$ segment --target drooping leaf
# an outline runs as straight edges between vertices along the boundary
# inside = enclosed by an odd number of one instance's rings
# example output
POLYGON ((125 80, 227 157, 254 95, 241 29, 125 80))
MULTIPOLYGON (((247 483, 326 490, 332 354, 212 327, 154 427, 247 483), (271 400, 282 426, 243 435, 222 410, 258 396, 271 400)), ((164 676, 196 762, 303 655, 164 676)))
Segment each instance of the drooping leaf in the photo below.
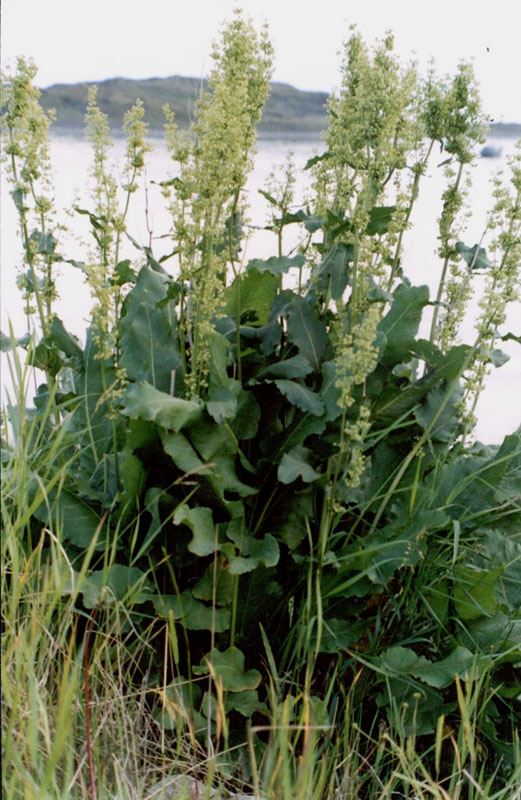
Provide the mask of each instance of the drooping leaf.
POLYGON ((173 397, 157 389, 149 383, 131 384, 126 390, 123 399, 122 413, 132 419, 140 419, 154 422, 164 428, 178 432, 183 428, 192 424, 200 419, 202 415, 201 408, 196 402, 173 397))
POLYGON ((509 361, 511 357, 500 349, 496 349, 487 352, 488 357, 491 363, 496 367, 500 367, 509 361))
POLYGON ((13 339, 2 332, 0 332, 0 352, 7 352, 17 346, 26 347, 30 340, 30 336, 27 334, 22 337, 16 338, 13 339))
POLYGON ((304 171, 309 169, 316 164, 322 161, 330 159, 333 155, 333 153, 329 151, 325 151, 324 153, 311 157, 306 163, 304 167, 304 171))
POLYGON ((292 483, 300 477, 303 481, 309 483, 321 477, 320 473, 315 470, 309 462, 311 451, 303 446, 298 446, 291 449, 288 453, 284 454, 278 468, 277 475, 278 480, 285 484, 292 483))
POLYGON ((66 355, 73 358, 82 358, 83 352, 78 339, 74 336, 66 331, 62 321, 55 315, 51 321, 50 332, 50 338, 55 346, 66 355))
POLYGON ((112 283, 116 285, 121 286, 127 283, 131 283, 135 282, 137 275, 134 269, 132 269, 130 265, 131 263, 129 259, 125 259, 116 264, 112 280, 112 283))
POLYGON ((209 385, 210 389, 223 388, 228 389, 232 380, 228 375, 227 369, 230 356, 230 343, 224 336, 216 331, 212 331, 210 338, 210 356, 209 385))
POLYGON ((439 661, 431 663, 427 665, 421 664, 413 668, 411 674, 434 688, 442 688, 451 684, 456 676, 463 678, 467 675, 473 675, 474 679, 478 677, 478 673, 476 656, 466 648, 459 646, 454 649, 447 657, 439 661))
POLYGON ((57 244, 57 242, 51 232, 43 232, 39 230, 33 230, 30 236, 30 242, 36 253, 43 255, 51 256, 54 254, 57 244))
POLYGON ((236 580, 229 570, 225 566, 227 562, 223 555, 216 562, 212 561, 202 576, 195 585, 192 590, 192 594, 196 599, 215 602, 218 605, 227 605, 232 602, 236 580))
POLYGON ((324 405, 319 395, 309 389, 303 385, 290 380, 278 379, 273 381, 279 390, 288 400, 293 405, 294 405, 304 412, 308 412, 316 416, 321 416, 324 411, 324 405))
POLYGON ((260 407, 252 392, 241 389, 237 399, 237 408, 234 418, 230 421, 230 426, 238 440, 247 440, 252 439, 256 436, 261 413, 260 407))
POLYGON ((236 493, 243 498, 257 493, 257 489, 244 483, 238 476, 235 461, 235 457, 231 455, 219 455, 212 458, 211 472, 209 473, 208 480, 221 500, 225 500, 225 492, 231 492, 236 493))
POLYGON ((239 692, 255 690, 261 681, 261 673, 255 669, 245 671, 244 666, 245 656, 239 648, 231 647, 222 652, 216 647, 205 656, 198 667, 193 667, 193 673, 201 675, 211 674, 214 679, 220 680, 223 691, 239 692))

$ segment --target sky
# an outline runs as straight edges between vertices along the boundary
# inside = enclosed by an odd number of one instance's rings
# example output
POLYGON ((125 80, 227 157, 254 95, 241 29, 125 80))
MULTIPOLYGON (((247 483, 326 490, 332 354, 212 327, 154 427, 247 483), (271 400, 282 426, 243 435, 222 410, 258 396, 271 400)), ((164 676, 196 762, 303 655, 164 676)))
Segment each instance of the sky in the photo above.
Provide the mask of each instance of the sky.
POLYGON ((276 59, 273 79, 304 89, 330 92, 338 83, 342 47, 351 24, 355 24, 370 44, 390 30, 395 34, 396 50, 405 63, 414 58, 424 69, 432 56, 440 73, 452 74, 461 60, 473 60, 486 112, 496 121, 521 122, 521 49, 518 41, 521 28, 521 3, 517 0, 331 0, 243 0, 239 4, 234 0, 1 0, 1 66, 5 70, 18 54, 33 58, 38 68, 37 84, 42 87, 52 84, 102 80, 117 76, 132 78, 163 77, 174 74, 199 77, 207 75, 211 66, 210 50, 223 22, 231 17, 238 4, 258 28, 267 21, 275 48, 276 59))

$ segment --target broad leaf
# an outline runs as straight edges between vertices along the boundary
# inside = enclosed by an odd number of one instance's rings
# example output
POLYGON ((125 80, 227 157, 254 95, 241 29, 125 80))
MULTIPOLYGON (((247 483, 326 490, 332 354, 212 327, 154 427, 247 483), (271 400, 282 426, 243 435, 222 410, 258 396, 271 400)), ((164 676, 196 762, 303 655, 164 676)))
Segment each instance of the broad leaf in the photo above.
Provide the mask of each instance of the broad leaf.
POLYGON ((62 322, 58 317, 54 316, 51 322, 50 331, 50 338, 56 347, 67 356, 82 359, 83 352, 78 339, 70 333, 66 331, 62 322))
POLYGON ((171 396, 157 389, 149 383, 131 384, 126 390, 123 399, 122 413, 132 419, 139 419, 151 421, 164 428, 178 432, 183 428, 192 424, 200 419, 202 415, 200 406, 195 402, 171 396))
POLYGON ((423 311, 429 300, 429 291, 426 285, 417 287, 401 284, 394 292, 392 306, 379 325, 379 330, 385 334, 387 342, 384 357, 385 364, 392 366, 398 363, 408 361, 410 352, 417 334, 423 311))
POLYGON ((224 691, 241 692, 256 689, 261 679, 260 671, 254 669, 245 672, 244 667, 245 657, 241 650, 235 647, 231 647, 222 652, 216 647, 203 658, 199 667, 193 667, 193 673, 200 675, 211 674, 214 681, 218 678, 224 691))
POLYGON ((174 514, 173 521, 175 525, 186 524, 192 531, 193 537, 188 545, 188 549, 194 554, 202 557, 210 555, 219 547, 218 539, 211 509, 204 507, 200 507, 190 508, 183 504, 174 514))
POLYGON ((313 371, 309 361, 303 355, 299 354, 290 358, 275 362, 261 370, 256 376, 256 378, 266 377, 275 378, 285 378, 290 379, 301 378, 306 376, 313 371))
POLYGON ((297 346, 301 355, 308 361, 314 371, 319 371, 329 344, 329 338, 325 324, 319 318, 315 310, 304 298, 294 297, 288 308, 288 315, 287 332, 288 340, 297 346))
POLYGON ((265 260, 259 259, 254 259, 249 261, 246 267, 247 271, 254 270, 262 274, 268 272, 275 276, 280 276, 285 273, 291 268, 300 268, 304 266, 305 262, 305 258, 302 254, 293 257, 281 256, 274 256, 265 260))
POLYGON ((395 206, 384 206, 380 207, 373 207, 370 211, 369 221, 365 231, 366 234, 370 235, 387 233, 396 208, 395 206))
POLYGON ((279 284, 279 278, 270 271, 261 272, 251 267, 247 272, 237 277, 226 291, 224 296, 225 300, 224 310, 227 315, 240 319, 247 315, 248 324, 262 326, 268 322, 271 305, 276 295, 279 284))
POLYGON ((309 463, 309 458, 312 454, 310 450, 302 446, 297 446, 283 456, 278 468, 277 475, 278 480, 285 484, 293 483, 299 477, 305 482, 311 482, 321 477, 320 473, 315 470, 309 463))
POLYGON ((466 620, 476 619, 482 616, 494 615, 499 605, 496 596, 496 589, 503 571, 502 567, 486 570, 477 569, 469 565, 462 565, 456 570, 454 578, 454 591, 453 589, 455 611, 461 619, 466 620))
POLYGON ((456 245, 456 252, 460 254, 469 267, 473 269, 487 269, 492 268, 492 264, 487 257, 486 250, 480 247, 477 244, 471 247, 466 246, 463 242, 458 241, 456 245))
POLYGON ((229 630, 230 620, 230 610, 226 608, 220 609, 210 607, 195 599, 189 591, 185 591, 178 595, 159 595, 153 597, 154 606, 158 615, 166 619, 170 617, 178 621, 189 630, 207 630, 219 633, 229 630))
POLYGON ((84 579, 81 590, 83 594, 83 601, 86 608, 92 608, 100 604, 106 604, 124 600, 129 605, 144 603, 151 599, 151 590, 145 581, 145 574, 138 568, 115 564, 107 568, 93 573, 84 579))
POLYGON ((308 412, 316 416, 321 416, 324 411, 324 405, 319 395, 309 389, 301 384, 289 380, 281 379, 272 381, 292 405, 294 405, 304 412, 308 412))
POLYGON ((63 489, 58 493, 55 489, 49 493, 46 501, 39 506, 34 513, 35 518, 49 527, 59 536, 60 540, 68 541, 76 547, 86 550, 91 543, 97 531, 101 528, 102 520, 89 506, 72 493, 63 489))

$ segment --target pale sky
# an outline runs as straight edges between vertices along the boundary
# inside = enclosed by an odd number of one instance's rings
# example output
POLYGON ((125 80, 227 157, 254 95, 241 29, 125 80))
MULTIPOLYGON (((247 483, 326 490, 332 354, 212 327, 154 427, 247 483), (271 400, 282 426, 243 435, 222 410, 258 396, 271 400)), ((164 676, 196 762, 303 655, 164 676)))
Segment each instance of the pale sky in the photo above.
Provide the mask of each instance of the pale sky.
POLYGON ((397 52, 405 62, 415 57, 423 67, 434 56, 439 73, 452 73, 461 59, 473 60, 486 111, 495 121, 521 121, 521 2, 515 0, 355 0, 213 0, 31 0, 2 0, 2 68, 18 55, 32 57, 39 69, 37 81, 41 87, 60 82, 97 81, 116 76, 140 78, 178 74, 199 77, 207 75, 211 64, 210 49, 221 25, 239 4, 258 27, 267 20, 276 54, 274 80, 286 82, 302 89, 329 91, 338 84, 340 52, 350 24, 355 23, 370 43, 390 29, 394 30, 397 52))

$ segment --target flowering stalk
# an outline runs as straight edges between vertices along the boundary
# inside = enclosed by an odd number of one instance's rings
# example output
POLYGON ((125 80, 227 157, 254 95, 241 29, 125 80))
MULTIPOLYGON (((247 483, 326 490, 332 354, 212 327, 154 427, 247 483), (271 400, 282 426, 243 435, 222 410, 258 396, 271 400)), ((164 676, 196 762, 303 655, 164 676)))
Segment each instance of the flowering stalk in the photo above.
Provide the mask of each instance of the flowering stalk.
POLYGON ((448 348, 454 339, 457 327, 464 314, 468 295, 461 292, 462 276, 459 269, 459 260, 455 247, 459 225, 459 213, 463 207, 466 193, 460 190, 465 168, 475 160, 475 144, 484 141, 486 128, 479 97, 471 64, 459 64, 457 73, 439 108, 442 124, 445 150, 455 157, 458 168, 456 174, 449 165, 446 169, 447 177, 454 178, 454 182, 448 186, 443 195, 443 209, 439 222, 440 256, 444 259, 435 302, 429 338, 431 342, 437 340, 443 348, 448 348), (438 323, 440 303, 445 294, 446 313, 439 329, 438 323), (450 267, 452 280, 446 283, 450 267))
POLYGON ((521 139, 517 144, 517 151, 509 160, 509 166, 511 171, 510 186, 502 182, 502 175, 497 175, 494 179, 494 193, 495 202, 489 216, 488 228, 496 233, 488 251, 495 257, 496 262, 489 272, 487 281, 480 303, 481 313, 475 325, 478 335, 474 350, 476 358, 465 378, 466 401, 469 408, 468 415, 468 425, 472 425, 475 419, 475 411, 484 383, 485 378, 490 369, 491 358, 498 336, 499 327, 506 321, 506 310, 509 304, 521 300, 521 139))
POLYGON ((240 223, 243 213, 242 193, 248 173, 252 168, 257 125, 268 93, 272 64, 272 48, 265 29, 259 38, 250 24, 237 13, 235 19, 223 29, 220 45, 215 47, 212 55, 214 66, 209 79, 210 92, 203 93, 196 109, 196 121, 193 127, 194 140, 178 134, 172 114, 167 111, 167 145, 173 158, 179 165, 179 175, 167 189, 173 220, 173 232, 177 245, 180 281, 183 286, 180 329, 189 346, 186 380, 188 394, 198 396, 206 388, 209 372, 212 319, 218 311, 226 280, 226 268, 229 263, 233 273, 238 272, 235 263, 240 241, 240 223))
POLYGON ((52 203, 49 198, 52 193, 48 130, 53 117, 45 114, 39 103, 40 91, 32 84, 37 71, 33 62, 19 57, 15 74, 2 76, 2 104, 6 109, 3 115, 4 160, 9 165, 8 179, 13 186, 12 196, 17 208, 25 260, 28 267, 28 275, 20 276, 19 285, 24 289, 28 316, 32 313, 30 298, 34 297, 43 336, 49 335, 53 300, 57 297, 53 273, 53 265, 57 259, 55 253, 56 241, 50 229, 52 210, 52 203), (31 231, 31 214, 35 215, 38 227, 31 231), (42 272, 42 279, 37 275, 42 272), (32 207, 28 204, 32 199, 32 207))

